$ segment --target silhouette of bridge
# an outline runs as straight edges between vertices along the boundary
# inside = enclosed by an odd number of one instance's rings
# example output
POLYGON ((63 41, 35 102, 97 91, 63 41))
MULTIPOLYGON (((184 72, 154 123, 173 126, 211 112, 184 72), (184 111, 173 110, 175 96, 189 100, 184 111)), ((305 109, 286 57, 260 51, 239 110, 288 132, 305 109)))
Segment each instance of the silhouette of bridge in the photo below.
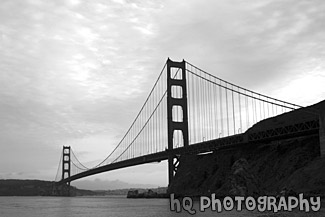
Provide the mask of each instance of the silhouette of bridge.
POLYGON ((69 186, 71 181, 100 173, 118 169, 153 162, 159 162, 163 160, 168 160, 168 169, 169 183, 172 182, 178 165, 180 156, 190 154, 198 154, 255 142, 294 137, 309 134, 316 134, 319 130, 319 121, 317 112, 306 109, 298 105, 273 98, 244 88, 221 79, 185 61, 175 62, 168 59, 138 114, 125 134, 115 148, 102 162, 91 168, 87 167, 78 160, 71 147, 64 146, 56 178, 57 183, 62 184, 66 182, 69 186), (306 118, 297 120, 293 119, 289 124, 277 126, 269 126, 263 125, 263 120, 293 111, 300 110, 311 114, 306 118))

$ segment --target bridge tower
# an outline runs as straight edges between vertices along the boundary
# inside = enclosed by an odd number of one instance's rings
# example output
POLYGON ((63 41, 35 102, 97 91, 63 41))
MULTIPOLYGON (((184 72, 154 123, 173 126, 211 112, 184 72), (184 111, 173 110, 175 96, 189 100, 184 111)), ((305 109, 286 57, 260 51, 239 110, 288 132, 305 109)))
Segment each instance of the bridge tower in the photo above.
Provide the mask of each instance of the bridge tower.
MULTIPOLYGON (((62 171, 62 180, 66 178, 69 178, 71 173, 71 159, 70 154, 71 150, 70 146, 63 146, 63 150, 62 171), (67 174, 67 177, 64 176, 67 174)), ((70 182, 68 182, 67 184, 69 187, 70 183, 70 182)))
POLYGON ((167 108, 168 130, 168 150, 169 154, 168 159, 168 168, 169 186, 172 182, 179 162, 179 156, 173 155, 174 140, 175 132, 179 137, 181 134, 182 138, 184 147, 189 146, 188 125, 187 97, 186 78, 186 74, 185 61, 180 62, 176 62, 172 61, 168 57, 167 64, 167 108), (178 111, 181 115, 182 119, 177 119, 172 115, 177 113, 172 111, 178 111), (176 96, 176 92, 181 93, 176 96))
POLYGON ((321 102, 323 103, 320 103, 319 114, 319 130, 320 148, 320 153, 321 157, 325 157, 325 102, 321 102))

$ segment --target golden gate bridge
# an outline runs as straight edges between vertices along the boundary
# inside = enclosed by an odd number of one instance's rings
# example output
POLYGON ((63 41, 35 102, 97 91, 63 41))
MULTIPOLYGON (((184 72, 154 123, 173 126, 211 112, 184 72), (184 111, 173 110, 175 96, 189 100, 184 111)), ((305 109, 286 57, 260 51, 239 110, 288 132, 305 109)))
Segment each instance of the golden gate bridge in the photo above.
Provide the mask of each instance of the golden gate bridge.
MULTIPOLYGON (((164 65, 154 85, 139 112, 126 132, 114 149, 103 161, 92 167, 85 166, 77 157, 70 146, 64 146, 55 180, 59 184, 70 184, 71 181, 96 174, 127 167, 153 162, 159 162, 163 160, 168 160, 168 171, 169 183, 172 183, 178 165, 180 156, 190 154, 196 154, 216 151, 223 148, 274 139, 295 137, 308 134, 318 134, 320 128, 319 111, 314 110, 267 96, 239 86, 217 77, 184 60, 180 63, 168 59, 164 65), (296 110, 294 111, 304 113, 304 119, 294 120, 287 124, 276 127, 270 127, 263 125, 263 120, 296 110), (256 124, 255 130, 249 130, 256 124)), ((325 134, 319 134, 325 138, 325 134)))

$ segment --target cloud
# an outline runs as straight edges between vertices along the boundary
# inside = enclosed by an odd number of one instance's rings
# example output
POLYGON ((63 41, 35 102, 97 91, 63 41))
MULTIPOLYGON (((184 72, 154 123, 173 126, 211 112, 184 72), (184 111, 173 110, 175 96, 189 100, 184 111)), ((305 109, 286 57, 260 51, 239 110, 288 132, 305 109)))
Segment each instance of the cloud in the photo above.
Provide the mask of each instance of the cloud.
POLYGON ((320 58, 320 50, 324 51, 324 42, 319 38, 325 35, 321 24, 324 20, 324 3, 320 1, 316 2, 304 1, 297 2, 289 1, 250 1, 249 3, 241 1, 216 1, 212 2, 188 2, 184 4, 166 5, 165 12, 156 19, 160 21, 160 33, 163 37, 158 49, 176 59, 184 58, 204 68, 208 71, 218 76, 253 89, 259 89, 272 80, 293 78, 292 69, 299 68, 298 64, 311 58, 320 58))
POLYGON ((75 1, 44 2, 40 1, 5 1, 0 7, 0 31, 1 37, 0 46, 2 51, 0 55, 1 82, 0 93, 1 101, 0 105, 1 127, 1 146, 8 145, 5 150, 8 157, 2 157, 3 164, 14 161, 11 156, 16 156, 21 159, 25 159, 28 163, 19 160, 10 168, 4 168, 4 170, 38 170, 42 169, 37 162, 42 162, 53 170, 57 168, 50 166, 56 161, 61 151, 59 147, 70 144, 82 148, 87 145, 93 146, 96 141, 98 145, 95 152, 90 152, 90 156, 96 157, 99 152, 101 158, 105 157, 100 149, 104 148, 105 142, 111 146, 112 142, 116 143, 118 135, 123 134, 128 125, 134 117, 137 111, 130 111, 128 104, 140 108, 142 102, 137 99, 145 98, 143 86, 147 83, 148 72, 142 64, 151 58, 143 58, 139 61, 136 54, 147 52, 149 48, 143 44, 149 37, 138 29, 150 31, 149 26, 144 22, 145 16, 139 14, 143 7, 111 5, 106 2, 82 3, 75 1), (137 21, 132 29, 130 20, 135 17, 137 21), (48 155, 53 156, 50 162, 46 161, 48 155), (131 34, 134 40, 128 39, 131 34), (41 147, 46 148, 45 153, 41 147))

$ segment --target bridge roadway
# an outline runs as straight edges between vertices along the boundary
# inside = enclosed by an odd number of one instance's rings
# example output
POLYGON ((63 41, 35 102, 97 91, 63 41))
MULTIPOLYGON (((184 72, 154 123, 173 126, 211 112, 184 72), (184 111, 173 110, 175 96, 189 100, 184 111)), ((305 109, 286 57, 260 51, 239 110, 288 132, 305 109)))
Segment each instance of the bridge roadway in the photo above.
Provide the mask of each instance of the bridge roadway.
POLYGON ((189 154, 196 154, 209 152, 217 150, 237 147, 246 144, 258 143, 281 139, 287 139, 302 136, 310 135, 319 133, 319 119, 310 119, 300 123, 296 123, 289 125, 279 127, 272 129, 261 130, 261 131, 256 130, 252 132, 249 130, 244 133, 226 137, 217 139, 194 144, 190 145, 187 147, 182 147, 176 148, 172 150, 166 150, 162 152, 155 153, 129 159, 99 167, 88 170, 59 181, 58 184, 62 184, 85 177, 105 172, 122 168, 154 162, 159 162, 163 160, 167 160, 170 155, 175 156, 179 156, 189 154))

